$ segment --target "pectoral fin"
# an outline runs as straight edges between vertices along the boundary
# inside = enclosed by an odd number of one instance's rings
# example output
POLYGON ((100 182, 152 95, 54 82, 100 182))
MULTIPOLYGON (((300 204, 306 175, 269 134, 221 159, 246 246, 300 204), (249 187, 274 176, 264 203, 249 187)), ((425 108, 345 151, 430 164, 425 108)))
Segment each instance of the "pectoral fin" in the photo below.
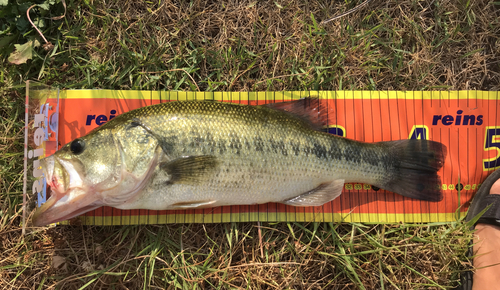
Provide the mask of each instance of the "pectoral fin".
POLYGON ((333 200, 338 197, 341 193, 343 188, 344 183, 344 179, 339 180, 335 180, 331 182, 321 184, 314 189, 310 191, 293 198, 281 202, 288 205, 297 206, 320 206, 328 202, 333 200))
POLYGON ((159 165, 161 169, 166 171, 171 177, 168 183, 170 184, 177 183, 186 183, 191 184, 200 182, 208 179, 215 170, 217 168, 218 162, 216 157, 208 155, 203 155, 201 156, 189 156, 183 157, 167 162, 163 162, 159 165))

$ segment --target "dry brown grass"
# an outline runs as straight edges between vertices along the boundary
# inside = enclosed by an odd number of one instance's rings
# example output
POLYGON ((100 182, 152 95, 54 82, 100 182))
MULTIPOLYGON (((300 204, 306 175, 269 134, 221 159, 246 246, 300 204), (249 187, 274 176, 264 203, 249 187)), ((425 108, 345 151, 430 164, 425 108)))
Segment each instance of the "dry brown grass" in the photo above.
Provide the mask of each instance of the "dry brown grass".
MULTIPOLYGON (((500 79, 499 53, 500 11, 491 1, 476 0, 469 3, 458 1, 374 1, 365 8, 351 15, 323 26, 316 25, 311 16, 318 22, 353 7, 356 3, 347 5, 328 1, 227 1, 161 2, 158 6, 130 1, 111 1, 104 5, 95 3, 95 11, 82 11, 83 16, 93 18, 91 25, 84 26, 85 40, 82 44, 91 58, 100 63, 131 63, 130 57, 145 56, 144 60, 135 61, 136 70, 143 72, 168 70, 180 66, 193 68, 196 81, 200 83, 202 90, 210 89, 209 81, 219 83, 218 90, 250 90, 335 89, 340 88, 394 90, 416 90, 432 88, 497 90, 500 79), (151 63, 147 60, 162 61, 163 63, 151 63), (175 57, 183 57, 178 63, 175 57), (268 84, 265 80, 274 80, 268 84)), ((168 81, 159 83, 159 88, 171 89, 168 81)), ((107 85, 116 85, 112 77, 107 85)))
POLYGON ((430 228, 418 226, 378 225, 360 227, 356 225, 302 225, 294 224, 262 225, 260 240, 257 224, 237 224, 145 226, 121 227, 93 227, 65 226, 32 233, 23 238, 16 228, 2 232, 2 260, 0 266, 17 265, 9 269, 4 269, 0 277, 5 289, 29 289, 42 284, 44 289, 78 289, 87 283, 91 289, 166 289, 183 288, 192 289, 196 286, 202 289, 222 288, 279 289, 354 289, 362 287, 369 289, 380 289, 382 279, 386 289, 439 289, 439 285, 448 285, 457 277, 451 268, 459 267, 464 255, 456 248, 464 247, 470 237, 460 236, 460 228, 454 229, 455 238, 445 234, 447 227, 430 228))

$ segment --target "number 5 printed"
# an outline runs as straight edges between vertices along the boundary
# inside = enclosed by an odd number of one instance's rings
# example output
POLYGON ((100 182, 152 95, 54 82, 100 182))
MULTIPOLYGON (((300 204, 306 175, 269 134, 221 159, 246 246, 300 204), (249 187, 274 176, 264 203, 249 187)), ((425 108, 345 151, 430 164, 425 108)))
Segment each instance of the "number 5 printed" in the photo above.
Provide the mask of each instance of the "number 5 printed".
POLYGON ((494 157, 489 159, 483 159, 483 170, 492 170, 500 168, 500 127, 496 126, 491 126, 486 128, 485 143, 484 147, 486 151, 491 150, 496 150, 498 154, 494 157))

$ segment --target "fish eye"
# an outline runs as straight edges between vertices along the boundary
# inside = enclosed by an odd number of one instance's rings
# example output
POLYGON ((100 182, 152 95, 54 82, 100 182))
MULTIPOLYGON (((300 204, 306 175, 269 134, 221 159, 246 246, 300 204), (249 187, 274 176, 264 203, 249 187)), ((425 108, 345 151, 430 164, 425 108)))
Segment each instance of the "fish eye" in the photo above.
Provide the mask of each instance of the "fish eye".
POLYGON ((75 139, 75 140, 71 142, 70 147, 70 149, 72 153, 77 155, 83 152, 85 148, 85 143, 83 140, 79 139, 75 139))

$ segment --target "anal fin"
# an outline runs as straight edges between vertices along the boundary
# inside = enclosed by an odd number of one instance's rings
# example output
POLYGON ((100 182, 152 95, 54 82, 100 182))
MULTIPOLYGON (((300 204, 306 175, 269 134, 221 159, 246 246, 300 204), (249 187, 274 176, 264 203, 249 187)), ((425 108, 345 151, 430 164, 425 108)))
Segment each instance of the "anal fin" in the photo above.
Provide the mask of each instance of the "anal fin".
POLYGON ((340 179, 330 182, 322 183, 317 187, 312 190, 293 198, 281 202, 288 205, 297 206, 320 206, 324 204, 337 198, 341 194, 345 179, 340 179))

